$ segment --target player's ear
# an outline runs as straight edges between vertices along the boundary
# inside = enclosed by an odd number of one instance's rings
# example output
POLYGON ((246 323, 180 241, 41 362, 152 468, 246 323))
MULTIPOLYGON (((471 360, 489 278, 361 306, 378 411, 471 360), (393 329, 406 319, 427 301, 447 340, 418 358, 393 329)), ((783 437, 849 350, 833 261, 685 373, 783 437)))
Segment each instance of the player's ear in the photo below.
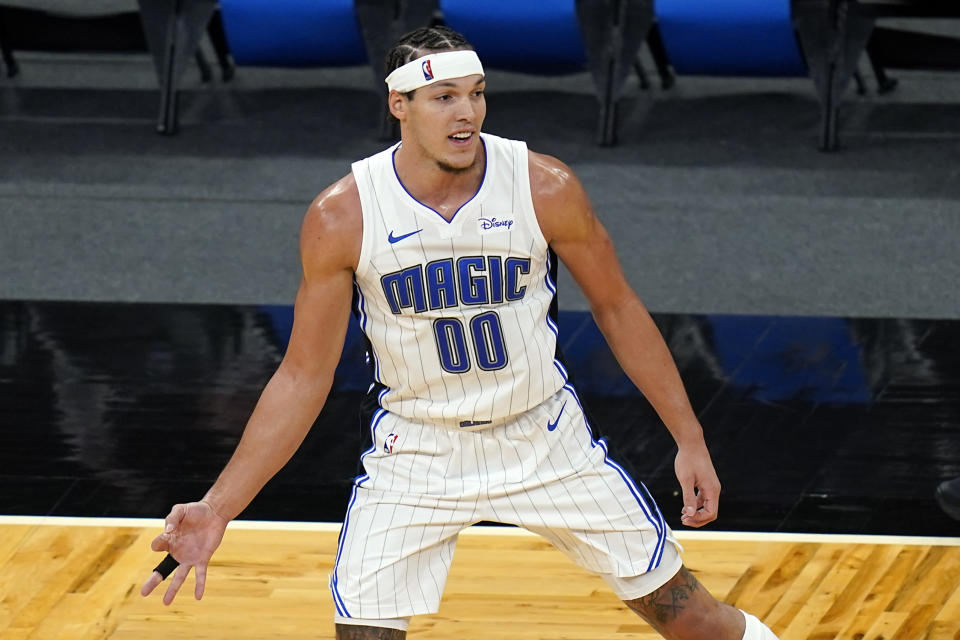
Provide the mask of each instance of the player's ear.
POLYGON ((394 90, 391 90, 388 96, 388 107, 392 115, 398 120, 402 122, 406 117, 409 99, 399 92, 394 90))

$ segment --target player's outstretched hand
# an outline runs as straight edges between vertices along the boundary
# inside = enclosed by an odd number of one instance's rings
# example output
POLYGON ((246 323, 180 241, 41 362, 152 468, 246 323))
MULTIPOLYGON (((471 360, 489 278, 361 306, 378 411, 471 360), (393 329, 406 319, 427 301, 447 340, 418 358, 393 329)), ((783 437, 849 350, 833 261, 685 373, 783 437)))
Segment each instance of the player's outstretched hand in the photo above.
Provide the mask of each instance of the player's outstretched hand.
POLYGON ((698 443, 680 448, 675 460, 675 471, 681 486, 684 506, 681 513, 681 524, 692 527, 700 527, 717 519, 721 486, 706 445, 698 443))
MULTIPOLYGON (((205 502, 195 502, 175 505, 165 520, 165 530, 151 542, 151 550, 159 552, 167 552, 180 563, 162 600, 165 605, 170 605, 189 574, 191 568, 195 569, 195 599, 201 600, 204 590, 208 563, 221 541, 228 522, 221 517, 205 502)), ((141 588, 141 595, 147 596, 164 580, 163 576, 155 569, 141 588)))

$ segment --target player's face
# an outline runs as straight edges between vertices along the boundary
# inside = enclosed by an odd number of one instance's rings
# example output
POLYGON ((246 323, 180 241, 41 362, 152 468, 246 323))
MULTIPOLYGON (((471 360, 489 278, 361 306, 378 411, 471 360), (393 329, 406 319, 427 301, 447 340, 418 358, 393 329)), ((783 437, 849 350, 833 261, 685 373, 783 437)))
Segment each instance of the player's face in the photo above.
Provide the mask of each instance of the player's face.
POLYGON ((484 92, 485 84, 483 75, 475 75, 440 81, 418 89, 412 99, 402 98, 404 104, 400 114, 395 113, 404 125, 404 142, 416 144, 423 155, 433 161, 444 171, 463 172, 474 166, 481 144, 479 135, 486 112, 484 92))

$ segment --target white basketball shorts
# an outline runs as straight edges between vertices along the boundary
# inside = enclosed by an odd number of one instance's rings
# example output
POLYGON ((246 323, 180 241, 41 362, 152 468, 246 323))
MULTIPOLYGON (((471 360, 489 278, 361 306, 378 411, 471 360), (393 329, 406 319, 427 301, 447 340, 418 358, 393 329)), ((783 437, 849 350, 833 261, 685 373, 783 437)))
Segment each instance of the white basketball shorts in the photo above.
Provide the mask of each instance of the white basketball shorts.
POLYGON ((412 421, 378 409, 370 424, 373 445, 361 456, 364 474, 356 478, 341 532, 330 585, 338 615, 347 618, 385 619, 437 612, 460 530, 480 521, 514 524, 543 536, 584 569, 601 575, 622 599, 634 599, 653 591, 672 578, 681 567, 680 547, 647 490, 609 457, 605 440, 595 440, 572 386, 567 385, 544 403, 497 426, 471 432, 412 421))

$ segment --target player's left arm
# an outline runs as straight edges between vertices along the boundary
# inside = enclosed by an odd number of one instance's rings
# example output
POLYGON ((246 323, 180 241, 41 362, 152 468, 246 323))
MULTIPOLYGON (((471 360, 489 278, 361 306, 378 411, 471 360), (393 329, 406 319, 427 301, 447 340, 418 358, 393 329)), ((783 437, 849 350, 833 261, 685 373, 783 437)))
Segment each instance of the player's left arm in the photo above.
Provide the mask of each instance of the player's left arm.
POLYGON ((716 519, 720 485, 706 446, 703 431, 690 404, 672 355, 646 308, 626 280, 608 233, 595 215, 583 187, 570 168, 555 158, 530 152, 530 175, 534 206, 541 229, 549 244, 567 267, 588 299, 593 317, 622 368, 650 402, 672 435, 678 446, 675 468, 683 493, 682 524, 697 527, 716 519))

